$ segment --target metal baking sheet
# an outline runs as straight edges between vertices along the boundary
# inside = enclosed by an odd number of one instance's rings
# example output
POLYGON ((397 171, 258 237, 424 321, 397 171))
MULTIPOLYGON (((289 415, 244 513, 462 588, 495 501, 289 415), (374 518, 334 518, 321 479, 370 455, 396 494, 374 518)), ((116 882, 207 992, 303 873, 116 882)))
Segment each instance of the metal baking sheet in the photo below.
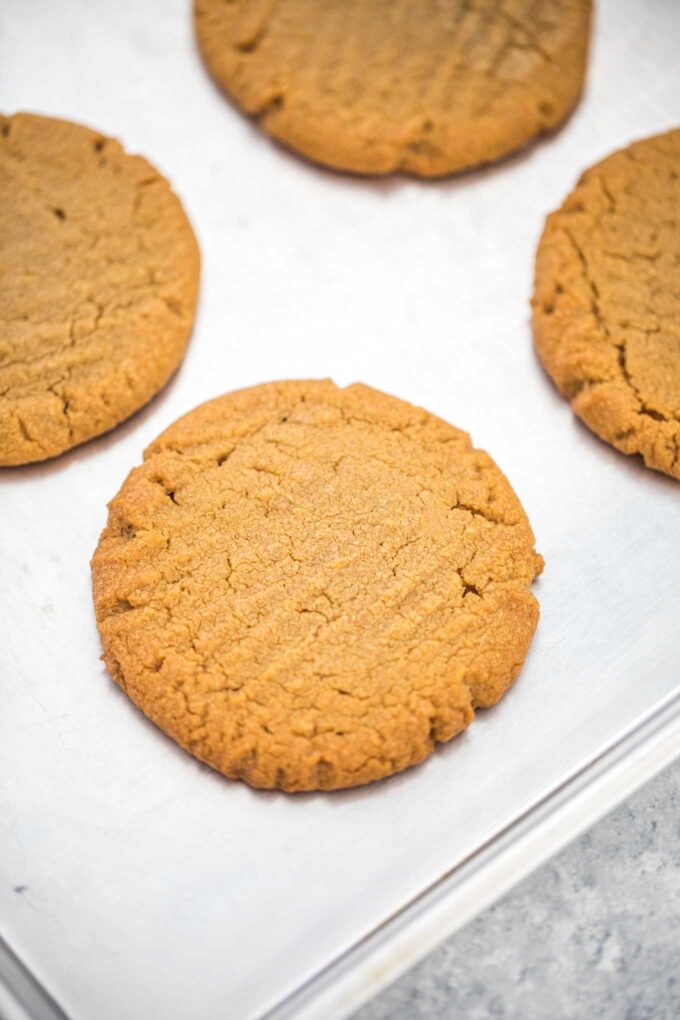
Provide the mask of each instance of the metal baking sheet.
POLYGON ((196 56, 186 0, 4 0, 0 8, 0 104, 4 110, 27 109, 88 122, 148 156, 171 178, 195 225, 204 259, 200 313, 184 366, 160 398, 113 433, 47 464, 0 474, 0 935, 72 1020, 254 1018, 273 1008, 281 1015, 333 1018, 349 1009, 574 832, 574 807, 588 801, 583 820, 606 808, 623 789, 648 774, 678 749, 677 721, 664 716, 680 686, 680 491, 678 484, 611 450, 576 422, 534 359, 528 323, 533 254, 545 214, 559 203, 585 166, 633 139, 680 122, 680 6, 673 0, 599 0, 587 96, 563 130, 499 166, 438 183, 360 180, 314 169, 265 140, 213 87, 196 56), (91 604, 89 560, 105 520, 105 506, 148 442, 178 415, 217 393, 268 379, 330 376, 342 384, 358 379, 417 403, 467 429, 506 471, 528 512, 547 568, 535 588, 543 615, 526 667, 507 699, 419 768, 368 788, 332 795, 283 796, 228 782, 184 754, 141 716, 109 679, 102 664, 91 604), (665 727, 662 752, 654 741, 660 718, 665 727), (455 897, 442 876, 458 876, 455 897), (436 893, 440 914, 425 908, 436 893))

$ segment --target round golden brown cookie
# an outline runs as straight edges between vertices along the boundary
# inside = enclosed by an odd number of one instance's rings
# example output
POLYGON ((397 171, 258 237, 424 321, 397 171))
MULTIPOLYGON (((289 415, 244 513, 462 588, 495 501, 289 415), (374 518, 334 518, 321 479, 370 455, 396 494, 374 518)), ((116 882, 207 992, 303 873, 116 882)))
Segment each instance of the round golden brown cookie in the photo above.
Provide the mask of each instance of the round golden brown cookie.
POLYGON ((126 155, 118 142, 74 123, 26 114, 0 118, 0 465, 15 465, 52 457, 113 427, 147 402, 166 382, 182 358, 194 318, 199 274, 199 254, 193 232, 181 205, 164 178, 142 157, 126 155))
POLYGON ((527 518, 510 486, 488 455, 471 447, 469 436, 422 410, 359 384, 342 389, 327 381, 273 383, 225 395, 199 407, 175 423, 147 449, 143 465, 133 470, 110 505, 109 519, 93 559, 94 596, 105 661, 115 679, 146 714, 180 744, 224 774, 258 786, 292 791, 353 786, 383 777, 418 762, 470 723, 476 706, 492 706, 517 677, 539 617, 530 584, 542 565, 527 518))
POLYGON ((472 4, 465 0, 329 0, 194 0, 196 33, 205 63, 218 84, 272 136, 318 163, 362 174, 386 174, 399 171, 427 177, 442 175, 497 159, 558 124, 576 103, 582 89, 589 32, 591 0, 572 0, 558 5, 551 0, 485 0, 472 4))
POLYGON ((680 129, 632 144, 586 171, 559 211, 549 216, 537 253, 533 319, 535 341, 541 360, 562 394, 569 399, 573 410, 595 433, 626 454, 640 453, 648 466, 680 479, 680 129))

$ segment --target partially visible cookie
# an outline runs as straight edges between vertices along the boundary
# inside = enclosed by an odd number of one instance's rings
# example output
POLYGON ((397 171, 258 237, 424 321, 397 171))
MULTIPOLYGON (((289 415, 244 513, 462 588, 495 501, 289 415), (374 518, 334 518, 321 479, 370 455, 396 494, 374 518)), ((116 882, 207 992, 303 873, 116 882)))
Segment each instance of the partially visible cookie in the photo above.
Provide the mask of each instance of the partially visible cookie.
POLYGON ((635 143, 588 169, 558 211, 549 216, 537 251, 533 319, 535 342, 543 364, 577 415, 599 436, 626 454, 641 454, 648 466, 680 479, 680 129, 635 143))
POLYGON ((223 773, 256 786, 296 791, 354 786, 389 775, 424 759, 436 746, 467 727, 476 708, 494 705, 518 675, 538 620, 538 607, 529 586, 542 567, 527 518, 508 482, 487 454, 473 448, 467 435, 425 411, 359 384, 341 390, 329 381, 272 383, 225 395, 188 413, 155 440, 114 499, 92 565, 97 621, 110 673, 146 715, 187 750, 223 773))
POLYGON ((126 154, 119 143, 77 124, 29 114, 0 117, 0 465, 16 465, 52 457, 113 427, 143 405, 164 385, 181 360, 194 320, 199 275, 199 252, 190 223, 167 181, 143 158, 126 154))
POLYGON ((472 4, 465 0, 251 0, 194 0, 196 33, 204 62, 219 85, 272 136, 315 162, 360 174, 387 174, 399 171, 426 177, 443 175, 498 159, 560 123, 579 99, 584 79, 591 9, 591 0, 573 0, 558 4, 551 0, 485 0, 472 4))

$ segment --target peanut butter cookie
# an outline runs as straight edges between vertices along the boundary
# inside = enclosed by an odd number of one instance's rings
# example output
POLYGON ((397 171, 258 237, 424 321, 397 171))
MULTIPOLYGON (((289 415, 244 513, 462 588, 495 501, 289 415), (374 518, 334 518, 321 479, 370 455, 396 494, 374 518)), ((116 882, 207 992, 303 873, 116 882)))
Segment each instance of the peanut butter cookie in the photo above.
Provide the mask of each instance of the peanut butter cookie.
POLYGON ((558 4, 550 0, 478 0, 268 0, 194 0, 197 39, 205 63, 218 84, 273 137, 318 163, 361 174, 387 174, 398 171, 430 178, 499 159, 561 122, 580 97, 584 77, 591 8, 590 0, 572 0, 558 4))
POLYGON ((150 718, 183 747, 224 774, 258 786, 294 791, 348 787, 378 779, 419 762, 469 724, 476 708, 494 705, 519 674, 537 622, 538 608, 529 586, 542 567, 527 518, 508 482, 486 453, 473 448, 467 435, 422 410, 359 384, 341 390, 329 381, 271 383, 226 395, 199 407, 175 423, 152 444, 111 503, 109 518, 93 559, 94 600, 105 660, 114 678, 150 718))
POLYGON ((192 230, 179 201, 164 178, 143 158, 126 154, 118 142, 79 125, 40 116, 19 114, 0 118, 0 465, 17 465, 54 456, 113 427, 147 402, 166 382, 182 358, 194 318, 199 272, 199 253, 192 230))
POLYGON ((626 454, 641 454, 648 466, 680 479, 680 129, 635 143, 612 155, 585 172, 560 209, 548 218, 537 252, 533 320, 535 342, 543 364, 577 415, 599 436, 626 454))

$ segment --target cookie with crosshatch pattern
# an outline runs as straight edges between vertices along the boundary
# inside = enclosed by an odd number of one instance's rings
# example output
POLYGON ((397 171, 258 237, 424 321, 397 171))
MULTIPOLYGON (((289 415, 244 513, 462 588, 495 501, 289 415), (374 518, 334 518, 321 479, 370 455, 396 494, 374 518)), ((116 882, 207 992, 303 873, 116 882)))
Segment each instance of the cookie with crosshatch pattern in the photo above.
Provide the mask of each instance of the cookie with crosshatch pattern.
POLYGON ((529 588, 542 566, 527 517, 505 477, 485 452, 474 449, 467 435, 425 411, 360 384, 341 389, 327 380, 267 384, 227 394, 195 409, 169 427, 150 447, 114 498, 92 565, 97 620, 110 673, 145 714, 183 747, 224 774, 258 786, 294 791, 350 787, 389 775, 425 759, 437 745, 468 727, 476 709, 495 704, 519 674, 538 620, 538 605, 529 588))
POLYGON ((387 174, 400 171, 425 177, 439 176, 499 159, 559 124, 578 101, 583 86, 591 17, 591 0, 557 4, 553 0, 468 3, 462 0, 244 0, 194 0, 196 36, 206 66, 223 90, 270 135, 313 161, 343 170, 364 174, 387 174))
POLYGON ((559 210, 549 216, 537 251, 533 316, 535 343, 544 366, 577 415, 600 437, 626 454, 640 454, 647 466, 680 479, 680 129, 636 142, 587 169, 559 210))
POLYGON ((21 113, 0 119, 0 466, 15 465, 50 458, 112 428, 146 403, 165 384, 182 359, 194 319, 199 275, 199 252, 191 226, 168 182, 144 158, 127 154, 117 141, 73 122, 21 113))

